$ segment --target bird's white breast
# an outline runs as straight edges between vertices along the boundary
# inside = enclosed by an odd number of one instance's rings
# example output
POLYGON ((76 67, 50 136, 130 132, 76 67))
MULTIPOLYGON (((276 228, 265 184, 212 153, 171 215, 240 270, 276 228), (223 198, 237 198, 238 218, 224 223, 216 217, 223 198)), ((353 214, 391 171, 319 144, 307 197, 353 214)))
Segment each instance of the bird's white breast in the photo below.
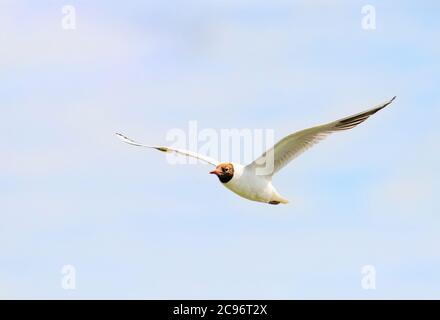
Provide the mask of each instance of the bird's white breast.
POLYGON ((223 185, 235 193, 245 198, 256 201, 264 202, 268 202, 273 200, 274 193, 274 189, 271 182, 271 179, 264 176, 258 176, 253 172, 242 165, 234 163, 234 174, 232 179, 223 185))

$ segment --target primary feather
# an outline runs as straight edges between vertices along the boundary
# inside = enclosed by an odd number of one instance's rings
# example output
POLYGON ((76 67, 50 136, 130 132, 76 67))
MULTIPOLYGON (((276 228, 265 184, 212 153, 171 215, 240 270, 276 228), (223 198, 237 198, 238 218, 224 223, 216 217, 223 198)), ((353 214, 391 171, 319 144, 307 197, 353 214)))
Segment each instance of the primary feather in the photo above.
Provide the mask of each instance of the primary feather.
POLYGON ((302 130, 285 137, 277 143, 270 149, 247 166, 254 169, 267 163, 267 161, 273 161, 273 169, 269 175, 273 175, 295 158, 330 134, 337 131, 346 130, 353 128, 363 122, 371 116, 391 103, 395 98, 394 96, 392 99, 375 107, 363 112, 347 117, 325 124, 302 130))

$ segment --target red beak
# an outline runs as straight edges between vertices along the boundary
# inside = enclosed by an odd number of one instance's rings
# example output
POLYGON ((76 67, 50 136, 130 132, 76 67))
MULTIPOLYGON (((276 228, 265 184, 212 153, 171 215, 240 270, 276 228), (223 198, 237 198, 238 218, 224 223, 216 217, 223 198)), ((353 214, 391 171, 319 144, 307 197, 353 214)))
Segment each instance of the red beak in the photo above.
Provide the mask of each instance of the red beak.
POLYGON ((214 174, 219 175, 220 173, 220 171, 216 169, 214 170, 209 172, 210 174, 214 174))

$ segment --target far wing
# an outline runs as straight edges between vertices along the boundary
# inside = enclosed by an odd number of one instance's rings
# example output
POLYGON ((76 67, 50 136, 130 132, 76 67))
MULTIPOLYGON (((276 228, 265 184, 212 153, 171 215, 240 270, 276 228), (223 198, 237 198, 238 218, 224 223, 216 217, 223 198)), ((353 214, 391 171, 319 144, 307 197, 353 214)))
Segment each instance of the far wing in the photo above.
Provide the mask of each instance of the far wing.
POLYGON ((115 133, 119 138, 119 139, 128 144, 130 144, 136 146, 150 148, 158 150, 162 152, 174 152, 180 155, 192 157, 200 160, 212 165, 217 166, 220 162, 214 159, 207 156, 201 155, 194 152, 181 149, 172 148, 164 146, 151 146, 139 143, 119 133, 115 133))

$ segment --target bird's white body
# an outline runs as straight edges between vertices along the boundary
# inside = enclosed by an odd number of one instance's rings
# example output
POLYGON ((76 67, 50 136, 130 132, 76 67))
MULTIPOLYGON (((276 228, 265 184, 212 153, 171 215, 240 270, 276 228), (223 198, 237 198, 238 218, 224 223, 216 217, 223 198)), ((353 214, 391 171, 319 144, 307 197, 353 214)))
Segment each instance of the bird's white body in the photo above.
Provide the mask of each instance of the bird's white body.
POLYGON ((221 163, 217 160, 191 151, 162 146, 151 146, 142 144, 134 141, 121 134, 117 134, 122 141, 132 145, 156 149, 163 152, 174 152, 181 155, 195 158, 212 165, 216 166, 216 170, 209 172, 217 175, 224 186, 238 195, 242 197, 250 200, 272 204, 289 203, 275 189, 272 184, 272 176, 280 170, 292 160, 333 132, 351 129, 364 121, 371 116, 391 103, 395 97, 394 98, 369 110, 325 124, 302 130, 289 135, 285 137, 253 162, 245 166, 237 163, 221 163), (271 171, 261 174, 259 169, 262 164, 273 164, 271 171))
POLYGON ((233 163, 234 169, 234 174, 232 178, 229 182, 223 184, 224 186, 238 195, 244 198, 255 201, 267 203, 273 202, 288 203, 288 200, 281 197, 272 184, 272 180, 270 176, 256 175, 254 170, 251 168, 237 163, 233 163))

